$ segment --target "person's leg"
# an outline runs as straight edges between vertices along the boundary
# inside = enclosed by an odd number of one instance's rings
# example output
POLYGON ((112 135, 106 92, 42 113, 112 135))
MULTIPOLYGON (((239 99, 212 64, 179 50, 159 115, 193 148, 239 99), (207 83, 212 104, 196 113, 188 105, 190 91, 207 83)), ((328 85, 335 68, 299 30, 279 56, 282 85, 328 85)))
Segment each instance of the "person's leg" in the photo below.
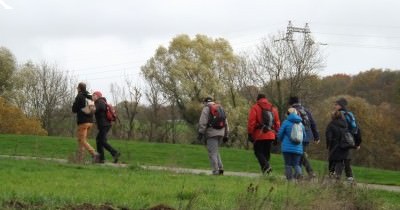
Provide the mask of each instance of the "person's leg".
POLYGON ((267 173, 271 172, 271 169, 272 171, 269 161, 270 163, 270 158, 272 143, 273 142, 269 140, 264 142, 264 149, 263 149, 265 153, 266 161, 266 166, 265 164, 266 171, 267 173))
POLYGON ((297 179, 301 179, 302 177, 302 170, 301 163, 302 155, 298 154, 292 154, 293 157, 292 157, 295 173, 295 178, 297 179))
POLYGON ((217 160, 219 170, 219 174, 223 175, 222 174, 224 173, 224 169, 221 157, 219 151, 219 145, 221 144, 222 138, 223 137, 219 137, 218 140, 217 154, 217 158, 218 162, 217 160))
POLYGON ((304 151, 302 156, 301 157, 301 166, 302 164, 305 168, 307 172, 310 177, 315 177, 315 175, 312 168, 310 163, 308 159, 308 156, 307 151, 308 145, 303 145, 303 151, 304 151))
POLYGON ((330 160, 328 160, 328 166, 329 176, 332 177, 334 176, 335 170, 335 166, 334 161, 330 160))
POLYGON ((206 140, 207 142, 207 147, 209 159, 213 174, 219 174, 218 157, 218 137, 211 137, 206 140))
POLYGON ((335 168, 336 179, 340 180, 341 178, 341 176, 344 166, 343 160, 339 160, 341 161, 336 161, 334 162, 335 168))
POLYGON ((103 140, 104 138, 103 144, 104 148, 114 157, 118 152, 109 144, 107 139, 107 135, 111 127, 109 126, 105 126, 107 127, 103 127, 103 140))
POLYGON ((281 153, 283 154, 285 169, 285 173, 286 179, 290 181, 291 180, 293 179, 293 175, 292 171, 291 160, 290 153, 281 153))
POLYGON ((348 181, 352 181, 354 180, 351 166, 351 159, 345 159, 344 162, 345 173, 348 181))
POLYGON ((266 155, 267 155, 266 149, 266 145, 265 142, 267 141, 255 141, 253 148, 254 150, 255 155, 259 163, 262 173, 265 173, 269 167, 269 166, 266 155))
POLYGON ((98 153, 96 153, 94 148, 88 143, 87 139, 87 135, 91 128, 92 127, 92 123, 83 123, 80 141, 81 141, 86 150, 93 156, 94 156, 98 153))
POLYGON ((96 151, 98 152, 99 156, 99 162, 104 162, 105 159, 104 154, 104 153, 105 134, 106 134, 104 127, 100 127, 96 138, 96 151))

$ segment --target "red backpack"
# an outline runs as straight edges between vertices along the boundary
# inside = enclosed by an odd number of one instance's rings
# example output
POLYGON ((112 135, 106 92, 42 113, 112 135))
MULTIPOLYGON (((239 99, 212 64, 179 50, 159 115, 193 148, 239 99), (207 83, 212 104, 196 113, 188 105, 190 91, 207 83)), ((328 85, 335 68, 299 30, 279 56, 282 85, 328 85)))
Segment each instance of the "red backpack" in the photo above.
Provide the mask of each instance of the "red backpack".
POLYGON ((117 112, 115 108, 104 99, 103 100, 106 106, 106 116, 107 120, 111 122, 115 122, 116 121, 118 117, 117 116, 117 112))

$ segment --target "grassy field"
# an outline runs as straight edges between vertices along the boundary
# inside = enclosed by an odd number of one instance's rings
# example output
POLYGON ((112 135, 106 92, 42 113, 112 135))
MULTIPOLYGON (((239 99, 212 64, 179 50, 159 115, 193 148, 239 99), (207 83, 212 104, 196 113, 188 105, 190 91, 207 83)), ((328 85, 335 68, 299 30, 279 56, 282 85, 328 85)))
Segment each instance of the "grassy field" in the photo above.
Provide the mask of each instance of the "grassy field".
POLYGON ((176 174, 167 172, 159 172, 142 170, 137 167, 123 168, 116 168, 97 165, 84 165, 62 164, 45 161, 0 159, 0 178, 1 182, 0 203, 2 209, 126 209, 147 209, 161 204, 178 209, 239 209, 243 210, 258 209, 399 209, 398 193, 353 188, 346 185, 328 185, 308 182, 300 183, 288 183, 274 176, 257 178, 176 174))
MULTIPOLYGON (((134 165, 155 165, 170 166, 203 169, 209 169, 207 153, 204 147, 199 145, 160 144, 139 142, 111 140, 111 144, 121 151, 122 155, 122 161, 134 165)), ((66 159, 74 154, 77 144, 75 139, 71 138, 6 135, 0 135, 0 154, 62 158, 66 159)), ((225 169, 228 171, 259 172, 259 167, 252 151, 226 148, 222 148, 221 153, 225 169)), ((393 185, 400 185, 400 172, 360 167, 352 167, 356 178, 360 182, 393 185)), ((272 155, 271 162, 274 169, 273 173, 277 175, 283 175, 283 159, 281 155, 272 155)), ((323 161, 312 161, 313 168, 321 175, 326 174, 327 163, 323 161)), ((96 145, 91 141, 92 146, 96 145)), ((112 157, 107 156, 108 160, 112 157)))

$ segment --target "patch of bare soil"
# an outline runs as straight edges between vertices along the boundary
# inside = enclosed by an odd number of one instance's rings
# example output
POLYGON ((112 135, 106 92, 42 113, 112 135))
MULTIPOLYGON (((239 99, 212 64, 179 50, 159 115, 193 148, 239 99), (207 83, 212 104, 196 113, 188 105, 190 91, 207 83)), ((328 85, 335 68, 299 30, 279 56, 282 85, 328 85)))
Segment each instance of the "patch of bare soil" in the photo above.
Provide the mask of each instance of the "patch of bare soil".
POLYGON ((148 209, 149 210, 175 210, 177 209, 161 204, 156 206, 155 206, 148 209))

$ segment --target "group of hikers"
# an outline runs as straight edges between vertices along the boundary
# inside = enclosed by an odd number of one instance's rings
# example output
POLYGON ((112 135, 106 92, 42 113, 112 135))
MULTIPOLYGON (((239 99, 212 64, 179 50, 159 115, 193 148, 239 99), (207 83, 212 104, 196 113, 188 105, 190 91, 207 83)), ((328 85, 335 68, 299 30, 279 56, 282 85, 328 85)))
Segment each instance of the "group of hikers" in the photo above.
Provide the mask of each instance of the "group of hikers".
POLYGON ((82 82, 78 84, 77 90, 78 92, 72 107, 72 112, 77 114, 77 122, 78 126, 77 130, 78 144, 78 148, 76 160, 78 162, 82 162, 84 158, 84 153, 86 149, 91 155, 94 163, 104 163, 105 159, 104 148, 112 155, 114 163, 117 163, 121 154, 108 143, 107 138, 107 134, 110 129, 112 125, 108 115, 110 111, 105 97, 103 97, 101 91, 96 91, 91 95, 86 89, 86 84, 82 82), (94 120, 93 117, 95 116, 98 132, 96 139, 96 150, 89 144, 87 140, 87 136, 89 132, 93 125, 94 120))
MULTIPOLYGON (((280 142, 284 161, 285 175, 288 181, 303 179, 302 166, 304 166, 309 178, 314 178, 316 175, 308 159, 307 150, 308 146, 312 141, 317 144, 321 141, 316 124, 310 111, 302 105, 299 98, 295 96, 289 98, 288 103, 287 118, 281 123, 277 109, 269 102, 264 94, 258 94, 256 103, 250 108, 247 125, 248 139, 253 145, 254 153, 258 161, 263 174, 269 174, 273 171, 270 162, 270 156, 272 145, 276 145, 280 142)), ((351 149, 360 149, 361 139, 361 130, 356 122, 354 114, 346 109, 348 104, 347 99, 341 98, 335 102, 334 109, 331 115, 331 120, 326 129, 326 143, 329 156, 329 176, 340 181, 343 168, 348 182, 354 182, 351 166, 351 149)), ((199 121, 198 138, 199 141, 206 140, 204 142, 207 148, 213 175, 223 175, 224 169, 218 147, 222 142, 227 142, 228 138, 229 128, 226 114, 220 104, 215 103, 211 97, 206 97, 203 102, 204 104, 199 121)))
MULTIPOLYGON (((302 167, 303 165, 310 179, 316 177, 307 156, 307 149, 310 142, 319 143, 320 139, 316 124, 310 111, 301 104, 299 98, 295 96, 289 97, 286 118, 281 125, 277 108, 270 103, 264 94, 258 94, 257 101, 249 110, 247 127, 248 139, 253 145, 254 153, 258 161, 263 174, 269 174, 273 171, 270 162, 271 147, 280 143, 284 161, 286 180, 297 180, 303 178, 302 167)), ((108 143, 107 136, 114 119, 112 107, 107 102, 100 91, 96 91, 91 94, 87 91, 85 83, 81 82, 77 88, 78 93, 72 107, 72 111, 77 114, 77 125, 78 148, 76 160, 82 163, 86 149, 91 155, 94 163, 105 163, 104 149, 112 155, 114 164, 118 162, 121 154, 108 143), (96 150, 87 142, 87 135, 93 124, 95 116, 98 132, 96 138, 96 150)), ((340 180, 343 169, 349 182, 354 180, 351 167, 351 149, 360 149, 361 139, 361 131, 352 112, 347 110, 348 101, 341 97, 335 102, 334 109, 331 115, 331 120, 326 129, 326 141, 329 157, 328 167, 330 176, 340 180)), ((198 141, 204 141, 206 145, 213 175, 223 175, 224 169, 219 150, 219 145, 228 141, 229 128, 226 114, 222 106, 216 103, 210 96, 203 100, 204 106, 200 116, 198 130, 198 141)))

